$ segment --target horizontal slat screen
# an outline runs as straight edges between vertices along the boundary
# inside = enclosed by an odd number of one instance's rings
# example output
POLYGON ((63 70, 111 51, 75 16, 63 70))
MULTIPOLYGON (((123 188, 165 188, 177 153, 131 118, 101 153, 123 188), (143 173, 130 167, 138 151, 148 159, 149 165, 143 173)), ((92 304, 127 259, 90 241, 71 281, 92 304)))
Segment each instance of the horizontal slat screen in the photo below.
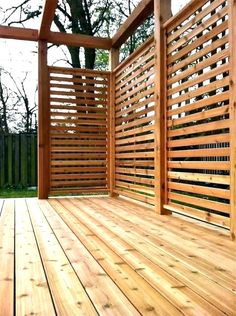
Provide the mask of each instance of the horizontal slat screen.
POLYGON ((189 12, 181 15, 181 19, 167 25, 167 72, 168 76, 167 85, 167 126, 168 168, 168 202, 167 209, 185 214, 210 222, 216 223, 225 226, 229 226, 229 216, 230 208, 229 203, 230 197, 229 184, 230 186, 229 139, 229 64, 228 24, 227 2, 223 0, 209 1, 197 1, 189 12))
POLYGON ((116 69, 115 76, 115 184, 116 192, 134 199, 152 204, 154 204, 154 103, 154 42, 152 37, 147 42, 116 69))
POLYGON ((49 67, 50 79, 50 194, 67 193, 106 191, 107 189, 107 111, 109 79, 109 74, 105 72, 92 71, 79 69, 70 69, 55 67, 49 67))

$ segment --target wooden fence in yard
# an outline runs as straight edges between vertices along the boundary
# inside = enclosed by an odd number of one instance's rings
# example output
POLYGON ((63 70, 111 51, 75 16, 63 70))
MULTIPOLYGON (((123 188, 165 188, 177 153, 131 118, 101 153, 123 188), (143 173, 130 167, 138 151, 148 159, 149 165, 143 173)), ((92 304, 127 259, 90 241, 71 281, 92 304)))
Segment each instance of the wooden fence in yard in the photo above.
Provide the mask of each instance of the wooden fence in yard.
POLYGON ((16 187, 23 186, 23 187, 36 186, 37 184, 37 134, 8 134, 4 135, 0 135, 0 188, 8 186, 16 187))

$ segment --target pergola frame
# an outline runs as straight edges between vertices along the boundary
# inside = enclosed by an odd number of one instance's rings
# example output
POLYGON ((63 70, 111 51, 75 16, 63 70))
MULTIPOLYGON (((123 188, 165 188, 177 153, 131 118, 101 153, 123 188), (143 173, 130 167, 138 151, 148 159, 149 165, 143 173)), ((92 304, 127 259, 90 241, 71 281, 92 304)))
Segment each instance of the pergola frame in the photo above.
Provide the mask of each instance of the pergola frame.
MULTIPOLYGON (((155 101, 156 105, 155 116, 157 124, 155 128, 157 129, 155 143, 155 148, 159 148, 155 154, 155 164, 165 167, 156 169, 155 170, 155 188, 158 192, 155 204, 156 211, 160 214, 165 214, 169 212, 163 207, 166 203, 167 197, 167 193, 166 182, 167 178, 166 169, 166 127, 164 110, 166 107, 166 75, 165 62, 166 54, 164 50, 165 45, 164 26, 174 21, 175 17, 171 17, 171 0, 142 0, 132 13, 119 29, 112 39, 108 38, 102 38, 78 34, 69 34, 50 31, 51 26, 57 5, 58 0, 46 0, 42 16, 41 25, 39 30, 33 29, 3 26, 0 26, 0 38, 4 38, 38 42, 39 77, 39 137, 38 141, 39 147, 38 158, 39 173, 38 190, 40 199, 48 197, 48 162, 49 158, 48 153, 48 139, 49 113, 47 58, 47 43, 51 43, 61 45, 77 46, 86 48, 103 49, 110 51, 110 70, 115 69, 119 62, 119 48, 147 18, 154 12, 155 28, 155 32, 154 36, 156 49, 160 54, 156 54, 155 62, 156 72, 160 74, 155 80, 155 101)), ((231 131, 231 162, 230 183, 231 187, 230 191, 231 199, 231 237, 235 240, 236 230, 236 141, 236 87, 236 25, 234 22, 236 18, 236 4, 234 0, 229 0, 229 26, 230 32, 229 36, 231 65, 230 66, 230 83, 231 91, 230 95, 231 131)), ((114 92, 111 88, 110 93, 109 128, 109 172, 108 176, 110 196, 117 195, 114 191, 114 168, 115 164, 114 145, 114 92)), ((185 15, 187 9, 191 9, 199 0, 195 0, 190 2, 177 16, 185 15)))

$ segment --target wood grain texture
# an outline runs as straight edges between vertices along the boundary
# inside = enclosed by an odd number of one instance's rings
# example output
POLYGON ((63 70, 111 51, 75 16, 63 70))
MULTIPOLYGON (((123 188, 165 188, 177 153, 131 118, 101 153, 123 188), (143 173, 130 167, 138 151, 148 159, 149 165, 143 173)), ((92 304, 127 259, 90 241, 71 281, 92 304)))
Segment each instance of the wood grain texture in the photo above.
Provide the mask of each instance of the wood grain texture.
MULTIPOLYGON (((0 299, 0 316, 12 315, 15 308, 17 315, 35 314, 42 315, 99 315, 103 316, 114 315, 118 316, 129 315, 210 315, 235 315, 236 294, 235 243, 229 239, 230 231, 181 216, 162 216, 141 204, 128 199, 91 196, 76 198, 53 198, 46 200, 28 199, 0 200, 0 225, 2 233, 0 237, 0 264, 1 268, 0 299)), ((175 205, 168 205, 174 213, 175 205)))
POLYGON ((50 145, 50 194, 58 193, 63 194, 93 191, 104 189, 105 193, 108 189, 108 150, 107 146, 108 140, 108 117, 110 80, 108 72, 78 69, 63 68, 57 67, 49 67, 50 75, 50 145), (66 84, 62 83, 66 79, 66 84))
POLYGON ((154 35, 155 43, 155 119, 155 188, 155 209, 158 214, 168 214, 169 212, 165 209, 163 207, 167 200, 167 188, 166 184, 167 180, 167 154, 166 133, 167 129, 166 114, 167 92, 167 81, 166 58, 167 54, 166 47, 166 37, 165 30, 163 27, 164 22, 171 17, 171 1, 161 1, 159 0, 154 2, 155 31, 154 35))
POLYGON ((167 81, 166 112, 167 122, 166 126, 167 134, 167 166, 168 170, 167 177, 167 200, 164 204, 165 209, 189 215, 208 222, 213 222, 223 226, 229 227, 230 219, 230 207, 232 203, 231 178, 233 165, 230 155, 234 151, 230 147, 231 127, 235 125, 230 118, 230 94, 229 90, 230 78, 229 73, 230 69, 229 58, 231 54, 228 32, 232 28, 229 24, 227 19, 228 9, 228 3, 222 0, 212 1, 193 1, 174 18, 164 25, 166 34, 167 81))
POLYGON ((38 72, 39 79, 38 102, 39 102, 38 111, 38 197, 43 199, 48 197, 49 185, 49 118, 50 114, 49 103, 49 76, 47 64, 47 42, 43 41, 39 41, 38 48, 38 64, 39 74, 38 72))
POLYGON ((45 0, 41 21, 41 23, 39 31, 39 35, 38 35, 40 40, 47 40, 47 38, 49 34, 51 26, 53 20, 55 15, 55 11, 58 3, 58 0, 45 0))
POLYGON ((142 46, 143 48, 131 56, 125 61, 115 68, 115 101, 115 190, 117 194, 125 195, 141 201, 154 204, 154 195, 155 195, 153 178, 154 162, 154 124, 154 63, 155 65, 154 57, 155 51, 153 38, 150 39, 142 46))
POLYGON ((231 237, 234 241, 236 238, 236 142, 235 138, 236 132, 236 61, 235 63, 236 55, 236 46, 235 42, 236 30, 235 22, 236 16, 236 5, 235 1, 230 0, 229 3, 229 33, 230 39, 229 38, 230 53, 230 122, 231 120, 230 127, 230 158, 231 162, 230 173, 231 181, 230 179, 231 184, 230 191, 231 195, 230 216, 230 223, 231 237))
POLYGON ((10 199, 12 200, 2 201, 1 205, 0 222, 0 267, 1 271, 0 278, 0 316, 12 316, 14 312, 14 238, 15 234, 14 227, 15 222, 14 219, 14 200, 10 199))
POLYGON ((153 12, 154 8, 154 1, 152 0, 142 0, 133 11, 131 14, 121 26, 113 37, 112 40, 112 46, 115 48, 120 48, 120 47, 136 30, 153 12))

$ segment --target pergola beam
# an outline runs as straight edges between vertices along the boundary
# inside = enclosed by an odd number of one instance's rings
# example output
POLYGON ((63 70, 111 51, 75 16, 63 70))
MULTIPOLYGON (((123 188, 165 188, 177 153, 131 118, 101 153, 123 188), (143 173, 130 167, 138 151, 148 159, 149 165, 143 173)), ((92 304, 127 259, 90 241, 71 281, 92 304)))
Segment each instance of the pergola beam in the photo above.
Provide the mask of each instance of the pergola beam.
POLYGON ((77 47, 92 48, 105 49, 109 50, 112 46, 112 40, 108 38, 106 38, 94 37, 89 35, 77 34, 54 32, 49 32, 47 39, 48 42, 51 43, 60 45, 79 46, 77 47))
POLYGON ((0 38, 14 39, 18 40, 33 41, 37 41, 38 39, 38 30, 34 29, 23 28, 6 26, 0 26, 0 38))
MULTIPOLYGON (((108 38, 103 38, 95 37, 87 35, 79 34, 71 34, 67 33, 53 32, 49 31, 48 35, 44 40, 50 43, 60 45, 65 45, 82 47, 89 48, 94 48, 110 50, 112 46, 112 40, 108 38)), ((40 40, 38 30, 34 29, 23 28, 15 27, 4 26, 0 26, 0 38, 3 38, 21 40, 36 41, 40 40)))
POLYGON ((136 30, 147 18, 149 16, 154 12, 154 0, 142 0, 127 19, 121 26, 118 30, 117 32, 112 39, 112 46, 115 48, 119 48, 136 30))
POLYGON ((50 31, 51 25, 54 18, 55 12, 58 2, 58 0, 46 0, 45 3, 42 16, 41 24, 39 32, 39 39, 42 40, 46 40, 50 31))

